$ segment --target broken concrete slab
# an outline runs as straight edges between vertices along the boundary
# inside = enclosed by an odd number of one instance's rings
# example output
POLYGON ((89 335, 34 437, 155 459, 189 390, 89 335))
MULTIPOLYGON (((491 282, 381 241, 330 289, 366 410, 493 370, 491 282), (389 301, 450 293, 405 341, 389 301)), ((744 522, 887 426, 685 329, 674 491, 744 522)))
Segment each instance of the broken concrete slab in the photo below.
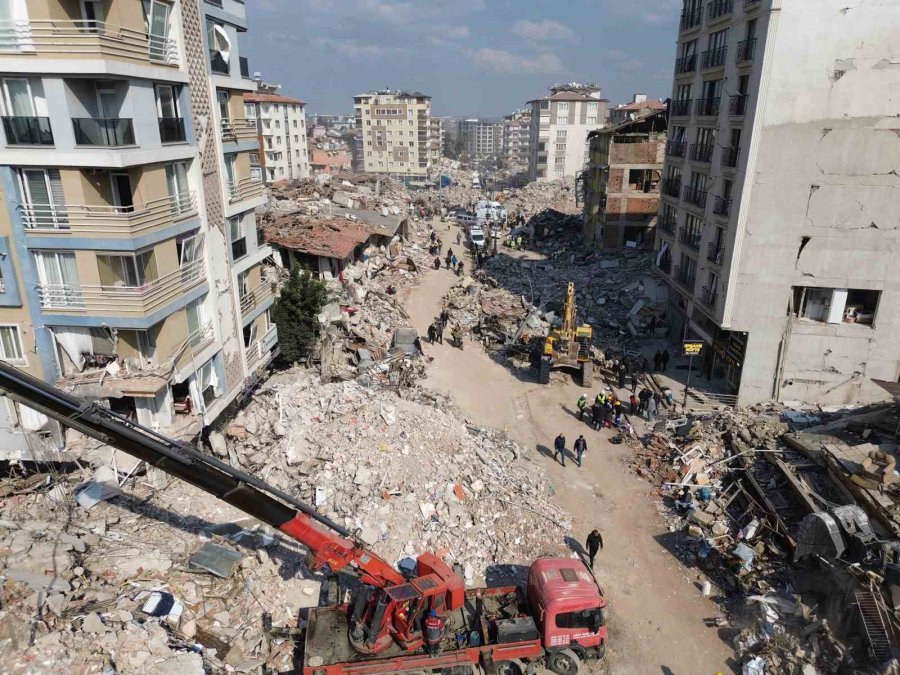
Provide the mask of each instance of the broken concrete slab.
POLYGON ((236 566, 243 557, 241 553, 208 541, 195 553, 190 557, 189 568, 207 571, 222 578, 230 577, 236 566))

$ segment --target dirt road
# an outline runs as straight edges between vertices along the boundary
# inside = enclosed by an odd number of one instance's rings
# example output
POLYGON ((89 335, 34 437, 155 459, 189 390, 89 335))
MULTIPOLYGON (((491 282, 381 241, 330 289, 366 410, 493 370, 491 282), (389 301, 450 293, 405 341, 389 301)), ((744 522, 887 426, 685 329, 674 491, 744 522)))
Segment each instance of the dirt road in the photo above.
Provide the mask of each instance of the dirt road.
MULTIPOLYGON (((593 432, 573 415, 574 403, 584 390, 572 383, 539 385, 526 376, 520 378, 492 360, 477 343, 467 343, 462 352, 446 342, 442 345, 425 345, 426 353, 433 358, 424 385, 452 393, 459 407, 472 422, 504 429, 533 453, 528 459, 542 464, 556 488, 556 501, 572 515, 574 534, 582 543, 592 527, 600 527, 606 546, 598 558, 596 573, 611 603, 610 646, 607 672, 640 675, 707 675, 733 671, 725 662, 734 654, 713 629, 705 627, 703 619, 719 613, 713 601, 701 596, 690 574, 664 546, 670 534, 664 527, 648 484, 635 478, 623 463, 624 446, 609 443, 610 431, 593 432), (569 448, 580 433, 589 443, 583 469, 568 459, 565 469, 545 454, 557 433, 564 432, 569 448)), ((411 320, 422 334, 440 310, 440 299, 457 278, 450 271, 430 271, 405 299, 411 320)), ((455 226, 448 234, 445 223, 437 225, 444 241, 455 240, 455 226)))

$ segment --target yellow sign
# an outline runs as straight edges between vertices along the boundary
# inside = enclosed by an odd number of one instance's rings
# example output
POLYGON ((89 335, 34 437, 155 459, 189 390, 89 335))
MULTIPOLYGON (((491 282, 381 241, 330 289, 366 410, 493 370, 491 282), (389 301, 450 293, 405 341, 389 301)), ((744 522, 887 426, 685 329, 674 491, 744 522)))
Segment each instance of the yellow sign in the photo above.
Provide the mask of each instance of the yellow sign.
POLYGON ((693 357, 700 356, 704 345, 703 341, 683 341, 683 356, 693 357))

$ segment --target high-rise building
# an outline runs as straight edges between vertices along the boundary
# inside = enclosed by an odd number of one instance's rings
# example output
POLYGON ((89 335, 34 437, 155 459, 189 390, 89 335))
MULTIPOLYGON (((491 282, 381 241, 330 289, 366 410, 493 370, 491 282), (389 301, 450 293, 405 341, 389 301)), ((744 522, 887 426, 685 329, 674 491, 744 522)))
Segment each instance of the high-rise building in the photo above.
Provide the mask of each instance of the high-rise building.
POLYGON ((895 60, 900 3, 857 4, 850 9, 838 0, 811 3, 764 0, 687 1, 680 22, 657 242, 657 263, 670 288, 670 334, 704 340, 703 375, 724 383, 744 404, 768 399, 842 404, 882 397, 872 380, 897 381, 900 374, 900 339, 897 320, 900 297, 900 268, 896 263, 899 179, 895 170, 899 153, 896 91, 900 91, 900 70, 885 65, 895 60))
POLYGON ((547 180, 575 175, 582 170, 588 159, 587 136, 589 131, 604 126, 608 118, 607 100, 602 98, 599 86, 591 84, 570 83, 561 85, 557 84, 549 87, 550 95, 527 102, 531 107, 529 173, 529 180, 547 180))
MULTIPOLYGON (((268 318, 273 288, 261 278, 261 262, 271 251, 257 240, 254 210, 266 202, 263 184, 250 175, 250 155, 257 152, 255 127, 243 119, 243 92, 255 88, 239 50, 238 33, 247 29, 243 3, 230 2, 224 9, 199 0, 81 2, 5 2, 15 30, 0 30, 0 75, 4 148, 0 157, 0 322, 0 358, 151 426, 192 434, 218 416, 277 347, 277 333, 268 318)), ((4 399, 3 446, 20 449, 54 432, 46 418, 4 399)))
POLYGON ((523 109, 503 117, 503 156, 508 165, 528 166, 530 154, 531 130, 531 110, 523 109))
POLYGON ((368 172, 385 173, 411 177, 427 175, 429 170, 440 158, 440 137, 434 138, 435 129, 439 133, 441 128, 431 123, 431 97, 418 92, 379 90, 359 95, 354 97, 354 109, 357 128, 361 131, 362 155, 362 170, 368 172))
POLYGON ((484 120, 476 118, 470 118, 461 121, 459 125, 459 132, 463 140, 466 155, 470 162, 479 162, 499 157, 502 151, 503 133, 503 127, 502 122, 494 120, 484 120))
POLYGON ((259 174, 266 183, 282 180, 307 178, 310 174, 310 163, 307 139, 307 128, 304 101, 279 94, 280 85, 269 85, 257 80, 257 91, 244 93, 245 114, 248 119, 255 120, 259 146, 258 159, 259 174))

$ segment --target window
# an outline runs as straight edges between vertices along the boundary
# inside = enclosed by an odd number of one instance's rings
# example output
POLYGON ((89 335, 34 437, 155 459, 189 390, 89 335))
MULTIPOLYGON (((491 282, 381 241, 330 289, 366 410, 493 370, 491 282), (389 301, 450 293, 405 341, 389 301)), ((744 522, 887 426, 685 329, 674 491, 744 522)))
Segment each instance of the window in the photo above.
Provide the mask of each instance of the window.
POLYGON ((230 53, 231 49, 230 40, 224 26, 208 20, 207 25, 207 39, 210 55, 211 70, 216 73, 225 74, 229 74, 230 53))
POLYGON ((558 114, 560 114, 564 112, 568 112, 569 108, 569 103, 564 101, 558 103, 558 114))
POLYGON ((726 46, 728 37, 728 29, 724 29, 710 34, 708 37, 708 50, 716 50, 726 46))
POLYGON ((555 159, 555 165, 559 166, 565 164, 565 156, 556 156, 555 159))
POLYGON ((681 55, 682 59, 687 59, 692 56, 696 54, 697 48, 697 40, 692 40, 682 44, 681 55))
POLYGON ((179 215, 186 212, 192 211, 191 197, 188 185, 187 172, 187 162, 177 162, 165 166, 168 191, 171 207, 174 215, 179 215))
POLYGON ((145 24, 149 39, 149 56, 151 60, 168 62, 171 56, 170 47, 168 39, 169 23, 169 15, 171 8, 171 3, 160 0, 144 0, 145 24))
POLYGON ((50 169, 30 168, 18 170, 19 186, 22 205, 23 220, 26 228, 45 228, 68 229, 68 222, 60 173, 58 169, 50 169))
POLYGON ((703 84, 703 98, 710 99, 719 98, 721 95, 722 87, 725 80, 715 80, 705 81, 703 84))
POLYGON ((589 125, 595 125, 597 124, 597 120, 596 116, 587 116, 586 119, 586 124, 589 125))
POLYGON ((704 128, 700 127, 697 130, 696 142, 698 146, 712 146, 715 142, 715 128, 704 128))
POLYGON ((881 290, 808 287, 793 287, 792 314, 797 317, 830 324, 849 323, 857 323, 865 325, 873 325, 876 317, 881 290))
POLYGON ((158 278, 154 252, 152 250, 133 255, 97 255, 97 263, 101 285, 105 287, 117 287, 138 288, 142 287, 158 278))
POLYGON ((588 102, 586 105, 587 112, 590 114, 591 113, 596 113, 598 109, 598 105, 597 102, 588 102))
POLYGON ((74 252, 44 251, 33 251, 32 254, 41 287, 39 293, 42 307, 79 307, 84 306, 78 278, 74 252))
POLYGON ((296 128, 297 128, 298 124, 298 122, 295 118, 295 120, 293 120, 293 127, 296 128))
POLYGON ((540 101, 539 106, 540 110, 548 110, 550 106, 549 105, 549 101, 540 101))
POLYGON ((211 337, 212 330, 212 326, 207 324, 205 301, 205 296, 189 303, 185 308, 188 327, 188 339, 191 345, 195 347, 208 337, 211 337))
POLYGON ((237 279, 238 296, 241 300, 248 295, 249 291, 249 270, 247 270, 238 274, 237 279))
POLYGON ((556 124, 559 125, 567 125, 568 123, 568 117, 567 115, 565 116, 557 116, 556 120, 556 124))
POLYGON ((21 343, 18 326, 14 325, 2 325, 0 328, 0 360, 1 360, 13 365, 25 365, 24 351, 21 343))
POLYGON ((563 152, 563 154, 566 150, 566 144, 564 143, 557 143, 556 146, 556 151, 559 152, 563 152))
POLYGON ((572 629, 587 629, 591 632, 598 632, 601 627, 606 624, 604 614, 601 608, 592 608, 570 612, 562 612, 556 615, 555 620, 557 628, 572 629))
POLYGON ((564 170, 562 169, 555 169, 554 173, 555 177, 560 178, 564 176, 564 170))
POLYGON ((176 241, 176 250, 179 262, 179 266, 183 283, 189 283, 197 279, 202 274, 201 265, 199 263, 202 259, 204 247, 204 234, 196 234, 176 241))
POLYGON ((707 175, 702 173, 692 172, 690 182, 690 187, 694 190, 698 192, 706 192, 706 187, 707 175))
POLYGON ((702 219, 692 214, 688 213, 685 218, 684 231, 686 237, 690 239, 699 241, 699 239, 702 233, 703 225, 702 219))
POLYGON ((158 117, 161 119, 171 119, 178 118, 177 96, 175 88, 171 85, 157 84, 155 87, 158 117))
POLYGON ((692 85, 687 84, 685 85, 679 85, 676 90, 676 100, 680 101, 689 100, 691 97, 691 89, 692 85))

